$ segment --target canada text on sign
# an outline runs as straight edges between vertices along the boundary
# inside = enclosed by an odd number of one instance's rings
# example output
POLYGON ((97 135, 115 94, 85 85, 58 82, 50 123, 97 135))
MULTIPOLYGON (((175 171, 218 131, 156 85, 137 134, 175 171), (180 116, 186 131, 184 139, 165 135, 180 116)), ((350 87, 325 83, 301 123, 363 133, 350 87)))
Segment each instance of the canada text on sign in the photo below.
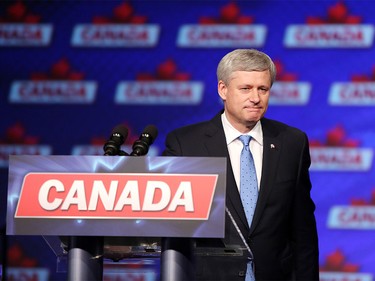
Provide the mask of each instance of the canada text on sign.
POLYGON ((14 218, 37 218, 108 219, 176 219, 207 220, 216 186, 218 175, 214 174, 163 174, 141 173, 28 173, 24 179, 16 212, 14 218))

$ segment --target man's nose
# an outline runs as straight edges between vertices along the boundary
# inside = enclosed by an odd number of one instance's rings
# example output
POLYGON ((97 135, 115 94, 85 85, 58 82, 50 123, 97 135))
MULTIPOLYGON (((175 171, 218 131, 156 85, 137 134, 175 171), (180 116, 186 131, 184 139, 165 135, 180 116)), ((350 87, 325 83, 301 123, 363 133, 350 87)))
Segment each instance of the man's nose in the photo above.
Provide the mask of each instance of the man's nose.
POLYGON ((251 89, 249 93, 249 97, 248 97, 251 102, 255 103, 259 103, 260 99, 260 96, 257 89, 251 89))

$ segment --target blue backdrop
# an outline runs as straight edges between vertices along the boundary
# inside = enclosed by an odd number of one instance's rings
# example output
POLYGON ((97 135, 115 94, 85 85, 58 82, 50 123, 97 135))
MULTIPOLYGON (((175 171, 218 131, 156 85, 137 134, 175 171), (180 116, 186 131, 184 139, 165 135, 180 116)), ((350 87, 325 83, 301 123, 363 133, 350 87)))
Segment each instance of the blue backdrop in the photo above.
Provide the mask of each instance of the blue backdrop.
MULTIPOLYGON (((372 280, 375 273, 375 177, 372 156, 375 145, 374 119, 375 93, 375 50, 373 44, 375 3, 369 0, 343 1, 332 0, 310 1, 268 0, 236 1, 122 1, 0 1, 0 188, 0 222, 5 230, 7 186, 7 154, 99 154, 113 127, 121 123, 126 124, 130 132, 124 148, 129 152, 130 146, 148 124, 155 124, 159 133, 150 153, 158 156, 163 149, 165 135, 171 129, 210 118, 223 107, 217 94, 216 67, 222 56, 233 49, 242 47, 257 48, 269 54, 278 64, 278 81, 286 83, 294 90, 271 103, 266 116, 295 126, 305 131, 311 142, 313 161, 311 172, 313 186, 312 195, 317 207, 316 214, 318 226, 322 280, 327 280, 327 272, 339 272, 338 279, 354 274, 365 280, 372 280), (134 92, 136 103, 116 102, 115 95, 120 95, 119 82, 158 82, 154 89, 158 94, 148 94, 139 90, 134 92), (203 32, 188 44, 184 46, 176 44, 183 25, 192 25, 190 36, 197 27, 220 26, 215 33, 203 32), (89 91, 86 81, 94 82, 93 99, 84 95, 83 102, 73 102, 68 96, 72 81, 80 82, 79 88, 89 91), (106 33, 99 33, 97 26, 106 24, 127 25, 133 24, 145 28, 139 33, 140 43, 134 44, 136 31, 117 32, 115 27, 107 29, 106 33), (183 94, 174 96, 165 82, 172 82, 173 91, 179 89, 178 82, 187 82, 189 89, 201 99, 195 102, 189 97, 182 104, 183 94), (92 27, 91 35, 79 34, 76 45, 71 41, 80 24, 92 27), (292 26, 299 26, 301 32, 292 34, 292 47, 286 40, 286 32, 292 26), (330 101, 335 83, 341 83, 336 103, 330 101), (61 81, 62 85, 55 86, 66 95, 52 90, 51 81, 61 81), (199 90, 189 88, 194 81, 204 86, 199 90), (308 84, 308 91, 301 88, 300 83, 308 84), (255 28, 249 31, 239 29, 244 26, 255 28), (157 39, 152 45, 148 40, 153 36, 157 39), (34 86, 42 81, 44 89, 34 86), (232 26, 230 31, 226 32, 224 26, 232 26), (252 40, 253 36, 260 40, 259 44, 252 40), (305 102, 298 102, 301 96, 306 98, 305 102), (193 41, 202 45, 193 47, 193 41), (92 36, 84 43, 86 36, 92 36)), ((48 272, 47 280, 64 280, 66 273, 56 273, 56 257, 41 237, 6 237, 2 235, 2 262, 10 267, 46 268, 48 272)))

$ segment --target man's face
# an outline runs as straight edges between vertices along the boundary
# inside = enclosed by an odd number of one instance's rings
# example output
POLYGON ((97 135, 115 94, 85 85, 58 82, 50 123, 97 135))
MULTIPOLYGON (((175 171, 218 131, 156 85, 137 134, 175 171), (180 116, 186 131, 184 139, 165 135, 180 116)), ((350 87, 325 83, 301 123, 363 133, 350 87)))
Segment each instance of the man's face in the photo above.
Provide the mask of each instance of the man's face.
POLYGON ((270 88, 271 90, 271 80, 269 70, 265 71, 237 71, 232 74, 232 78, 227 86, 223 81, 219 81, 218 86, 218 91, 221 98, 223 98, 226 115, 230 123, 238 130, 244 133, 250 131, 260 119, 264 116, 268 107, 270 88))

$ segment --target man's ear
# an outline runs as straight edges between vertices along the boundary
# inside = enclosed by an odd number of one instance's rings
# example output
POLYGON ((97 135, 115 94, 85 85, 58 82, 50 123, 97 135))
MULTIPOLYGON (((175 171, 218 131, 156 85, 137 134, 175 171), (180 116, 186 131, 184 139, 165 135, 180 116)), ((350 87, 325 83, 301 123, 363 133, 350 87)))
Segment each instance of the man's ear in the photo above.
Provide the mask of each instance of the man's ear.
POLYGON ((218 83, 218 93, 222 100, 226 100, 226 98, 227 88, 225 84, 221 79, 218 83))

